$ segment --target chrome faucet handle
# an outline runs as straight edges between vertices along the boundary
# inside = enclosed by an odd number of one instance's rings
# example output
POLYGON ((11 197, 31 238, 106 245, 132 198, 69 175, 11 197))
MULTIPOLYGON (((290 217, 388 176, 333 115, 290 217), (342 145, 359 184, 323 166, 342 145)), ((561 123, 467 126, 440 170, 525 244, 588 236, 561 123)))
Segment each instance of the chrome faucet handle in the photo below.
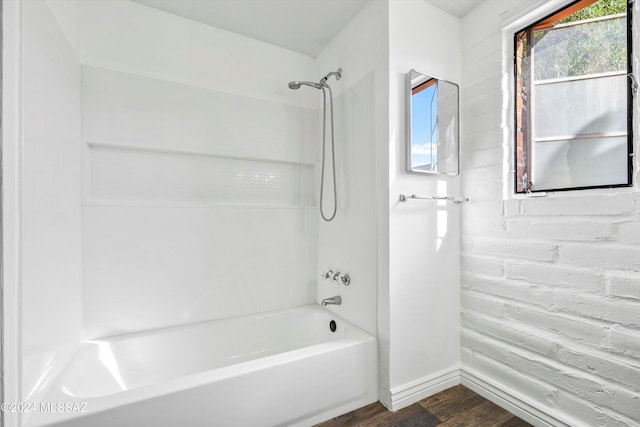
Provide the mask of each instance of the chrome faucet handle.
POLYGON ((341 275, 341 273, 340 272, 336 272, 333 276, 333 281, 338 281, 340 279, 341 275))
POLYGON ((345 274, 341 276, 340 279, 343 285, 347 286, 349 285, 351 280, 349 275, 347 274, 345 274))
POLYGON ((330 270, 328 271, 322 275, 323 278, 327 280, 332 278, 333 276, 333 272, 334 271, 330 270))

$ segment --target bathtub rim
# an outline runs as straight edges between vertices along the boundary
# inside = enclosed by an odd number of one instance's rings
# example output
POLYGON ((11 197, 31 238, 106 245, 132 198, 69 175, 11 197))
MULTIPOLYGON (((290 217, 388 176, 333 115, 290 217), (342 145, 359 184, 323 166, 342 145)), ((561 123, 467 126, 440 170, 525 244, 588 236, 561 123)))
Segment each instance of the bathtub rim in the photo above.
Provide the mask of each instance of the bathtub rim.
POLYGON ((81 343, 79 343, 78 348, 84 344, 94 341, 112 341, 117 342, 137 336, 142 336, 158 334, 166 332, 181 330, 194 329, 209 323, 230 321, 253 318, 263 318, 277 315, 281 313, 298 311, 311 310, 329 314, 337 317, 348 325, 359 329, 369 335, 372 335, 343 317, 339 314, 331 310, 316 303, 310 304, 283 308, 254 313, 250 313, 220 318, 205 320, 200 320, 193 322, 171 325, 161 326, 156 328, 138 331, 126 332, 119 334, 112 334, 103 336, 89 337, 85 337, 81 343))
MULTIPOLYGON (((283 312, 311 310, 321 312, 345 323, 345 335, 337 339, 266 356, 238 363, 178 377, 158 383, 154 383, 102 396, 84 397, 69 395, 62 390, 64 375, 68 366, 73 362, 73 357, 64 367, 58 377, 53 380, 50 387, 42 395, 37 404, 50 402, 54 404, 58 402, 87 403, 87 413, 66 413, 62 415, 54 413, 35 412, 24 418, 24 427, 43 427, 104 412, 114 409, 120 406, 133 404, 163 396, 201 387, 213 382, 226 380, 239 376, 282 365, 295 360, 301 360, 332 351, 358 345, 366 345, 371 341, 375 342, 377 338, 332 311, 317 304, 306 305, 260 313, 195 323, 113 336, 112 339, 123 337, 131 338, 132 335, 149 335, 170 329, 191 328, 206 323, 239 318, 262 317, 283 312)), ((82 348, 83 341, 77 350, 76 355, 82 348)))

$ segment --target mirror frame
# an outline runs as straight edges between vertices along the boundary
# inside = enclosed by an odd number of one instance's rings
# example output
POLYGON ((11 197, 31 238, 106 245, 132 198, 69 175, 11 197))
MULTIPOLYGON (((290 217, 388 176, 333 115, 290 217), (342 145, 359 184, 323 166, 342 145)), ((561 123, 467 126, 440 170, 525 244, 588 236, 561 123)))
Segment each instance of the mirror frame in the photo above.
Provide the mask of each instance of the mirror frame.
MULTIPOLYGON (((427 174, 431 174, 453 176, 458 176, 460 168, 460 123, 460 93, 458 84, 430 75, 412 69, 407 73, 406 84, 407 101, 406 120, 407 124, 406 131, 406 168, 408 173, 418 174, 422 175, 427 174), (455 122, 455 141, 442 141, 446 144, 455 144, 455 171, 439 171, 437 162, 435 167, 430 170, 418 170, 413 168, 411 159, 412 155, 412 115, 413 111, 412 94, 413 86, 412 82, 416 76, 424 76, 424 82, 433 79, 454 86, 456 91, 455 122)), ((438 132, 438 139, 442 133, 438 132)), ((440 145, 440 140, 437 144, 440 145)))

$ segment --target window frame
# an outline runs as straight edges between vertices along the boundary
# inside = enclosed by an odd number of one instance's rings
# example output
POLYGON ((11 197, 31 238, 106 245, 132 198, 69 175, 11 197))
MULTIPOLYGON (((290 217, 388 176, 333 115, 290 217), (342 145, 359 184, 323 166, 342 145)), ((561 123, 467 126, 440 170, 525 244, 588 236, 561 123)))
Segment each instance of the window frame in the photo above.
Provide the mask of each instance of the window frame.
MULTIPOLYGON (((634 141, 633 135, 634 97, 637 86, 635 76, 633 72, 633 0, 626 0, 626 35, 627 57, 626 75, 627 101, 627 182, 619 184, 610 184, 556 188, 550 189, 537 189, 531 188, 531 182, 528 178, 527 185, 519 181, 519 137, 523 138, 522 150, 525 161, 525 171, 530 177, 532 169, 531 159, 527 152, 531 148, 532 138, 523 134, 518 124, 518 116, 523 110, 517 106, 522 103, 518 87, 520 80, 518 74, 518 36, 525 31, 532 31, 539 26, 560 20, 598 1, 599 0, 576 0, 568 3, 513 33, 513 80, 512 85, 514 105, 513 112, 513 151, 512 155, 513 167, 513 191, 515 195, 524 195, 532 193, 543 193, 561 191, 576 191, 593 189, 626 188, 633 186, 634 141)), ((528 111, 526 120, 530 122, 532 112, 528 111)), ((532 105, 530 100, 527 104, 529 110, 532 105)), ((531 125, 529 124, 528 132, 531 133, 531 125)), ((522 117, 523 122, 526 117, 522 117)))

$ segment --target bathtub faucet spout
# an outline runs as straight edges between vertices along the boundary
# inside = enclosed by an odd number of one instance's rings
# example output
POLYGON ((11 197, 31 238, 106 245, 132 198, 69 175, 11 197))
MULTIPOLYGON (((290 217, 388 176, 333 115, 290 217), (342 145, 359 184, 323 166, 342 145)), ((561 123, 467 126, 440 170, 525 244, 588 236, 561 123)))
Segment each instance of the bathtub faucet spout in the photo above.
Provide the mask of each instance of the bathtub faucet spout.
POLYGON ((337 305, 341 305, 342 301, 341 296, 337 295, 332 297, 323 299, 321 303, 322 306, 325 306, 330 304, 337 305))

